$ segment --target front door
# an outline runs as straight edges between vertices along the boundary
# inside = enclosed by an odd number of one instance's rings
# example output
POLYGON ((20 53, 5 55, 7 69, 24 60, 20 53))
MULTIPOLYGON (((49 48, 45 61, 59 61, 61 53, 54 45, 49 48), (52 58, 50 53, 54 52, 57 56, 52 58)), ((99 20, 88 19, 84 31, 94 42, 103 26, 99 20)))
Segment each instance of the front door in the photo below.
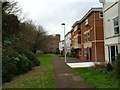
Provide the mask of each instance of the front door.
POLYGON ((111 61, 114 62, 115 60, 115 46, 111 46, 111 61))

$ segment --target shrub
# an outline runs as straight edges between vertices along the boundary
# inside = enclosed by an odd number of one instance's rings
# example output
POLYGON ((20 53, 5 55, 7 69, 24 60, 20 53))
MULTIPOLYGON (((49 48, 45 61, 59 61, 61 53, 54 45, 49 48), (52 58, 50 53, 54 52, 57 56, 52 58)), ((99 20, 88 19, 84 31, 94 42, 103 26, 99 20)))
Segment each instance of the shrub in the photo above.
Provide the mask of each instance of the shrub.
MULTIPOLYGON (((18 16, 15 14, 20 11, 16 8, 16 4, 8 1, 9 2, 4 1, 2 3, 2 17, 3 15, 2 22, 3 20, 2 25, 3 25, 2 30, 2 36, 3 34, 2 41, 2 82, 6 82, 12 80, 12 78, 16 75, 27 72, 28 71, 32 69, 32 67, 40 64, 40 62, 33 53, 29 50, 26 49, 28 48, 31 49, 33 42, 34 39, 31 41, 31 39, 26 37, 23 36, 25 35, 31 36, 28 35, 29 30, 34 31, 34 33, 36 36, 34 34, 33 37, 31 38, 35 38, 37 36, 37 35, 36 31, 39 29, 33 24, 29 24, 29 22, 27 22, 25 26, 19 19, 18 21, 18 16), (23 29, 23 31, 27 30, 24 35, 22 34, 25 32, 21 33, 20 33, 23 29), (10 9, 11 12, 6 12, 10 9), (27 23, 28 23, 28 27, 27 24, 27 23), (27 48, 25 48, 26 46, 27 48), (10 8, 11 7, 13 8, 10 8)), ((35 43, 37 41, 36 39, 35 43)), ((33 33, 31 34, 32 35, 33 33)))
POLYGON ((113 70, 113 66, 109 63, 107 65, 107 71, 112 71, 113 70))
POLYGON ((25 56, 29 59, 29 64, 33 66, 32 67, 40 65, 40 61, 36 58, 35 54, 34 54, 30 51, 26 49, 19 47, 14 47, 14 50, 18 52, 19 54, 23 54, 25 56))
POLYGON ((106 68, 106 64, 104 63, 94 63, 94 66, 92 68, 99 70, 103 72, 105 72, 106 68))
POLYGON ((26 52, 25 54, 30 61, 30 62, 32 65, 33 66, 39 66, 40 64, 40 62, 32 52, 26 52))
POLYGON ((119 80, 120 78, 120 54, 118 54, 116 62, 117 62, 116 71, 116 73, 119 80))
POLYGON ((18 73, 19 74, 24 73, 32 69, 32 67, 29 62, 29 59, 23 54, 24 55, 19 54, 18 58, 16 58, 17 60, 17 64, 16 62, 18 73))
POLYGON ((60 52, 59 48, 57 48, 55 53, 58 54, 60 54, 60 52))
POLYGON ((17 69, 16 65, 15 60, 12 60, 8 57, 4 57, 2 63, 3 64, 2 67, 2 81, 5 82, 12 80, 12 78, 15 77, 13 76, 17 74, 17 69))
POLYGON ((14 49, 10 47, 4 47, 3 51, 2 62, 2 75, 3 83, 6 82, 11 81, 13 77, 19 74, 25 73, 26 72, 32 69, 32 67, 40 65, 40 62, 33 53, 30 52, 30 51, 20 47, 18 48, 19 47, 14 47, 14 49))
POLYGON ((17 68, 16 63, 17 63, 15 59, 14 60, 15 57, 13 55, 14 52, 13 51, 8 49, 9 50, 4 50, 2 58, 2 81, 5 82, 12 80, 13 77, 15 77, 13 76, 17 74, 17 68))

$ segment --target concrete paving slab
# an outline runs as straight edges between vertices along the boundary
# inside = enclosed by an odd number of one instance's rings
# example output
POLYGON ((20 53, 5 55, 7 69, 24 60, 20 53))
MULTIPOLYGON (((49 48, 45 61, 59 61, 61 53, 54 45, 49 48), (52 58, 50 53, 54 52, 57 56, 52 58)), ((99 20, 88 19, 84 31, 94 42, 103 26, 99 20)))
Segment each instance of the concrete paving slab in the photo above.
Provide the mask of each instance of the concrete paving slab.
POLYGON ((101 62, 79 62, 75 63, 65 63, 72 68, 78 68, 91 67, 96 65, 94 64, 101 64, 101 62))
POLYGON ((90 67, 94 66, 94 62, 82 62, 78 63, 65 63, 72 68, 77 68, 86 67, 90 67))

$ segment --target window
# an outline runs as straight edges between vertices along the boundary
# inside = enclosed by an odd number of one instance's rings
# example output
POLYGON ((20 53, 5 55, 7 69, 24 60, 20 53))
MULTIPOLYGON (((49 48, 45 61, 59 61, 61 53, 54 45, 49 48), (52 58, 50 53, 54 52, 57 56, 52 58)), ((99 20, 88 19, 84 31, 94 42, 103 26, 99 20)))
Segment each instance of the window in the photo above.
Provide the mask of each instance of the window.
POLYGON ((79 27, 77 31, 79 35, 80 33, 81 35, 81 29, 79 27))
POLYGON ((90 32, 86 33, 88 34, 88 41, 90 41, 90 32))
POLYGON ((85 33, 84 36, 84 42, 87 42, 87 38, 85 33))
POLYGON ((89 30, 89 25, 87 25, 86 28, 86 30, 89 30))
POLYGON ((84 52, 84 56, 87 56, 87 49, 85 47, 84 52))
POLYGON ((99 13, 99 17, 102 18, 103 18, 103 12, 101 10, 99 13))
POLYGON ((85 22, 85 25, 88 25, 88 17, 85 22))
POLYGON ((118 17, 117 17, 113 19, 114 27, 114 34, 119 34, 119 22, 118 17))
POLYGON ((78 44, 78 37, 75 37, 74 40, 74 45, 77 44, 78 44))
POLYGON ((109 61, 110 63, 110 46, 108 46, 108 51, 109 61))

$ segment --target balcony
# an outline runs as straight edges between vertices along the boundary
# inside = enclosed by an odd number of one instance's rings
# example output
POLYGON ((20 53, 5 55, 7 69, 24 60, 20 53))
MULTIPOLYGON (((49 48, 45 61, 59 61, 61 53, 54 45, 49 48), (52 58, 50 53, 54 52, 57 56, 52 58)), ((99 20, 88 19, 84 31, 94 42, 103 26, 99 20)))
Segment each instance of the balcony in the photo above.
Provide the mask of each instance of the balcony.
POLYGON ((77 44, 73 45, 74 49, 78 49, 81 48, 81 44, 77 44))
POLYGON ((92 47, 92 42, 87 42, 84 44, 84 48, 88 48, 92 47))

